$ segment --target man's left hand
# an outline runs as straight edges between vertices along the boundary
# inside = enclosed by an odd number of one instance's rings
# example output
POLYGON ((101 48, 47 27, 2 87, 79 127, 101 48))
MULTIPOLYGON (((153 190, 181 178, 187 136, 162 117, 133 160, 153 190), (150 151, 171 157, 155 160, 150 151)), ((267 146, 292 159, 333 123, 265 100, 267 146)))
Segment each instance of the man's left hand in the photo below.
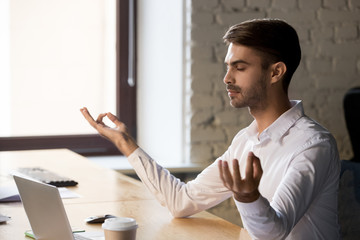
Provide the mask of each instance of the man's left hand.
POLYGON ((241 177, 239 165, 238 160, 234 159, 232 163, 233 165, 233 174, 231 174, 228 164, 226 161, 219 160, 218 166, 221 180, 226 188, 233 192, 234 197, 237 201, 247 203, 252 202, 258 199, 260 195, 258 188, 263 171, 261 166, 260 161, 252 152, 249 152, 246 165, 245 174, 244 178, 241 177))

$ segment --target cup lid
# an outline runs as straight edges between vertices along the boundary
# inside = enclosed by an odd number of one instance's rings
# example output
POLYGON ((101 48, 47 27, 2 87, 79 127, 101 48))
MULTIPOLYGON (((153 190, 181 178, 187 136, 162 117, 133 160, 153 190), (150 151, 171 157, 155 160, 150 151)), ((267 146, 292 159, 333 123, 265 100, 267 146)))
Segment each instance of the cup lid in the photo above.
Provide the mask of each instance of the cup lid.
POLYGON ((115 217, 117 218, 112 218, 106 219, 104 223, 102 224, 102 228, 105 229, 109 230, 118 231, 131 230, 137 228, 138 226, 135 219, 131 218, 123 217, 115 217))

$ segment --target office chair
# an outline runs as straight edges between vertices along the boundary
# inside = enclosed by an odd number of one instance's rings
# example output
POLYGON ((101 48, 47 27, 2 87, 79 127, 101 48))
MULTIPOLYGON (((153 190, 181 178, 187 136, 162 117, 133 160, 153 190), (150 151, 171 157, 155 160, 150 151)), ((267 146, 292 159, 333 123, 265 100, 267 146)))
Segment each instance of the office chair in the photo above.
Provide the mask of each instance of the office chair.
POLYGON ((351 89, 345 94, 345 95, 343 103, 344 107, 344 112, 347 129, 349 134, 354 156, 351 160, 352 161, 360 162, 360 87, 356 87, 351 89))
POLYGON ((342 160, 341 163, 340 183, 339 185, 338 204, 339 223, 341 227, 341 235, 343 240, 359 239, 360 233, 360 154, 360 103, 360 87, 350 89, 345 95, 344 100, 344 111, 346 123, 354 155, 351 160, 342 160))

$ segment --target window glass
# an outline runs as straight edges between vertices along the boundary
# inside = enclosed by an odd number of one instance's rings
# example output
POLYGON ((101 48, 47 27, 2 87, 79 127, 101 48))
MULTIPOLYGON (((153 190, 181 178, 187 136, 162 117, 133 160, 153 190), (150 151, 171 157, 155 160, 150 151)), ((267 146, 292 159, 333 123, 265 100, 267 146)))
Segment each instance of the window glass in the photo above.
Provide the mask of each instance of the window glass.
POLYGON ((0 57, 0 77, 1 81, 0 104, 1 113, 0 124, 0 137, 29 136, 64 135, 91 134, 96 133, 84 120, 79 111, 80 107, 87 106, 94 115, 104 111, 116 112, 116 33, 115 0, 1 0, 0 13, 1 52, 0 57))

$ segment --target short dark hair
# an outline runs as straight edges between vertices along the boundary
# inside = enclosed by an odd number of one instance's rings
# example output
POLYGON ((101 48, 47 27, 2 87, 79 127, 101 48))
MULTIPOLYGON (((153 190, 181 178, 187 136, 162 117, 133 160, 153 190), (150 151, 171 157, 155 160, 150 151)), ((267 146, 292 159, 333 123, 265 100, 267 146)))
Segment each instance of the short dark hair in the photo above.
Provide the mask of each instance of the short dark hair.
POLYGON ((283 86, 286 93, 291 80, 291 79, 300 62, 301 56, 301 51, 298 36, 295 29, 283 20, 277 19, 256 19, 250 20, 235 25, 229 28, 223 38, 226 43, 230 43, 242 45, 253 48, 264 54, 264 58, 263 60, 268 67, 270 63, 275 63, 281 61, 285 63, 287 70, 283 79, 283 86))

